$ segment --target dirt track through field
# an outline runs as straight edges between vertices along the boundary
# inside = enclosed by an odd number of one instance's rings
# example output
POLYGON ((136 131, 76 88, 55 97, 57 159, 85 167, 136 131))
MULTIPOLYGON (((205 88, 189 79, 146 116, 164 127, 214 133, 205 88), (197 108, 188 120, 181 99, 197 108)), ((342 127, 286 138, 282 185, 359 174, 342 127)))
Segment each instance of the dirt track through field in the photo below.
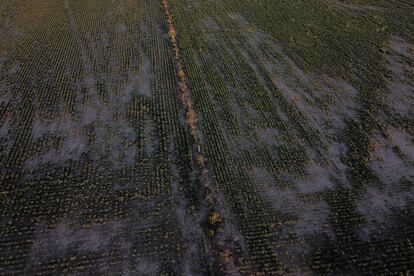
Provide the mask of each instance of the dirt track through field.
POLYGON ((162 1, 167 22, 168 35, 172 48, 172 52, 174 56, 176 75, 178 80, 177 84, 181 100, 186 112, 186 122, 191 133, 191 138, 193 143, 192 147, 194 167, 200 183, 199 187, 203 190, 203 202, 200 209, 196 215, 195 223, 201 223, 200 227, 202 228, 206 256, 209 262, 209 269, 218 270, 224 273, 232 275, 240 275, 236 262, 234 238, 234 234, 231 230, 234 226, 229 226, 230 222, 225 206, 224 197, 213 180, 211 173, 207 167, 207 162, 205 154, 205 146, 203 142, 201 130, 197 126, 198 118, 191 95, 191 90, 188 84, 183 62, 180 54, 180 50, 177 43, 177 31, 174 26, 173 17, 169 9, 169 4, 167 0, 162 1))

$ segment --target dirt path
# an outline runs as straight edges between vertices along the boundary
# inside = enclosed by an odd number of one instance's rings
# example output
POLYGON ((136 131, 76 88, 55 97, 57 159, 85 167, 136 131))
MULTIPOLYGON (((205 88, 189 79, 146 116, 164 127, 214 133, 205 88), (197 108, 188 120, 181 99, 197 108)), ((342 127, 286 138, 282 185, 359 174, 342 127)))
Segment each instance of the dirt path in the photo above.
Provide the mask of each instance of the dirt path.
POLYGON ((240 275, 237 265, 237 258, 235 255, 235 246, 234 225, 231 225, 229 214, 227 214, 223 195, 213 180, 211 171, 208 168, 207 159, 205 155, 205 146, 202 139, 203 135, 197 125, 198 119, 197 115, 191 95, 191 90, 188 84, 187 77, 176 38, 177 34, 173 21, 173 17, 169 9, 169 4, 167 0, 162 1, 167 22, 168 35, 172 48, 174 57, 176 74, 179 83, 177 83, 181 101, 186 111, 186 123, 191 133, 192 143, 192 148, 194 167, 198 176, 203 197, 203 201, 201 207, 195 215, 195 221, 202 229, 205 246, 205 252, 209 262, 209 269, 222 272, 231 275, 240 275))

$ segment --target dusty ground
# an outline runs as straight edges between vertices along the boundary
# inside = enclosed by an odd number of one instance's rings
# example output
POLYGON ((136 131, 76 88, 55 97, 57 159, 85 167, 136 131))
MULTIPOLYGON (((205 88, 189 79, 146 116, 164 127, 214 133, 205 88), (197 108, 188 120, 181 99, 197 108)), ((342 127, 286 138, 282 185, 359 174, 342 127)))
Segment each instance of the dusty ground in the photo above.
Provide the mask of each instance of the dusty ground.
POLYGON ((180 0, 158 1, 77 1, 24 0, 0 2, 0 129, 0 274, 68 274, 185 275, 394 274, 413 273, 414 211, 414 41, 410 16, 414 8, 406 3, 360 0, 334 1, 216 1, 180 0))

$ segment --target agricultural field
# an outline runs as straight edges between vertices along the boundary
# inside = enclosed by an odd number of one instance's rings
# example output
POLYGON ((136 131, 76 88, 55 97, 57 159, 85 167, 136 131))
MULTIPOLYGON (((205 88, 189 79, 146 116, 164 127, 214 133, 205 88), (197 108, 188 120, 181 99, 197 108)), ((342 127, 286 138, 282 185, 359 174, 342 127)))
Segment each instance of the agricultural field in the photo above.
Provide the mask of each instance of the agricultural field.
POLYGON ((89 0, 1 0, 0 5, 0 275, 414 275, 414 2, 406 0, 89 0))

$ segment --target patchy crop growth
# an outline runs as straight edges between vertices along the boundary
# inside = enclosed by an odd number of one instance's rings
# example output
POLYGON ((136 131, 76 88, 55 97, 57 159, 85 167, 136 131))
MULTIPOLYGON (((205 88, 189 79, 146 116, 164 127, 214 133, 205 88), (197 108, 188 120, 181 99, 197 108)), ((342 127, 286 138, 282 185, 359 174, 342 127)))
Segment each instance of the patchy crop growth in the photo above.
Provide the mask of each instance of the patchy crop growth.
POLYGON ((408 1, 334 0, 207 0, 62 0, 0 1, 0 275, 53 274, 172 275, 411 275, 414 270, 414 5, 408 1))

